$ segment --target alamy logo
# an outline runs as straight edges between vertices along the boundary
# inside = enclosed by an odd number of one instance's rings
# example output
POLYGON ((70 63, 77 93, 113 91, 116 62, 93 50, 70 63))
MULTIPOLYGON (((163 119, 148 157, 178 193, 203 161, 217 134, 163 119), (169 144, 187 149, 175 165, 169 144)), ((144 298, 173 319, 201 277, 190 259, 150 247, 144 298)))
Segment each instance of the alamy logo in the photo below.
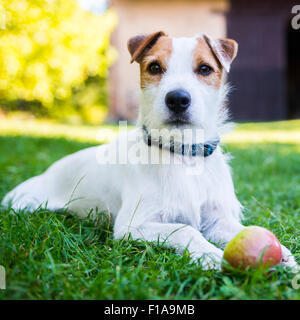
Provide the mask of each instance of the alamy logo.
POLYGON ((292 280, 292 285, 293 289, 297 290, 300 289, 300 266, 297 265, 297 266, 292 269, 292 273, 296 274, 294 278, 292 280))
POLYGON ((6 274, 4 266, 1 266, 0 264, 0 290, 5 290, 6 288, 6 274))
MULTIPOLYGON (((204 157, 211 154, 216 148, 219 142, 217 138, 204 143, 204 130, 196 128, 180 130, 176 128, 149 129, 144 126, 141 130, 137 130, 134 135, 129 134, 126 121, 119 121, 119 137, 118 141, 112 144, 107 149, 99 148, 96 155, 98 165, 108 164, 112 165, 119 164, 127 164, 156 165, 160 164, 164 165, 168 164, 185 165, 185 170, 188 175, 201 175, 204 167, 204 157), (153 146, 153 148, 148 148, 148 146, 153 146)), ((106 130, 105 132, 98 136, 98 141, 106 142, 113 134, 106 130)))
POLYGON ((291 22, 291 25, 294 30, 296 30, 300 29, 300 5, 297 5, 293 6, 292 10, 292 14, 297 14, 292 18, 291 22))

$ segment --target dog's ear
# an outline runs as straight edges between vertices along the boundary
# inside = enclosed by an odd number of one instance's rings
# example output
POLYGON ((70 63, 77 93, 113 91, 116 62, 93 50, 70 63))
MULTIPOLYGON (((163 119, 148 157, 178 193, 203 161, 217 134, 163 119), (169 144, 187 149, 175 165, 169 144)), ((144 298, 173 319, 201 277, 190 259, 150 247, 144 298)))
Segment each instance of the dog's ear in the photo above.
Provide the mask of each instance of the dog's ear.
POLYGON ((165 35, 164 31, 160 31, 150 34, 143 35, 139 35, 129 39, 127 43, 128 49, 131 55, 131 64, 135 61, 140 62, 143 56, 155 43, 158 39, 160 37, 165 35))
POLYGON ((236 57, 238 49, 238 45, 237 42, 231 39, 227 39, 223 38, 219 39, 213 39, 207 35, 203 35, 203 37, 206 42, 220 63, 228 73, 230 69, 230 66, 235 57, 236 57))

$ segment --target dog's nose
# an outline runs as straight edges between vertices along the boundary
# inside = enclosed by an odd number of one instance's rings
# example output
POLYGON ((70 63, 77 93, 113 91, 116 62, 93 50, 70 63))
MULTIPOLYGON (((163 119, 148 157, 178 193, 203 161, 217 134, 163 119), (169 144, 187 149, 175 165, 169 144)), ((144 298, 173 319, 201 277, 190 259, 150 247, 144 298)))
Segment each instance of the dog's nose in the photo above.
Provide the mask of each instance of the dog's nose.
POLYGON ((190 105, 191 101, 191 97, 189 93, 187 91, 183 90, 173 90, 175 91, 171 91, 166 95, 165 100, 165 102, 168 108, 172 111, 176 113, 180 113, 185 111, 190 105))

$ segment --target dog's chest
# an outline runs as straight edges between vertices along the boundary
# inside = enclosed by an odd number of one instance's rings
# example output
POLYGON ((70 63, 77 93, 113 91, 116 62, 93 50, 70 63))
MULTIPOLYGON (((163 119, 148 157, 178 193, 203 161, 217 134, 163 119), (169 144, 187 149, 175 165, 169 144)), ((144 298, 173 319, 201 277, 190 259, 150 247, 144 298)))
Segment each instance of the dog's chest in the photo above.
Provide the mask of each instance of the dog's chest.
POLYGON ((209 178, 209 172, 203 170, 201 174, 190 174, 185 167, 179 168, 174 167, 163 168, 161 172, 159 188, 158 193, 160 202, 162 207, 161 218, 164 222, 179 223, 189 224, 197 228, 201 225, 201 211, 208 199, 211 187, 211 182, 209 178))

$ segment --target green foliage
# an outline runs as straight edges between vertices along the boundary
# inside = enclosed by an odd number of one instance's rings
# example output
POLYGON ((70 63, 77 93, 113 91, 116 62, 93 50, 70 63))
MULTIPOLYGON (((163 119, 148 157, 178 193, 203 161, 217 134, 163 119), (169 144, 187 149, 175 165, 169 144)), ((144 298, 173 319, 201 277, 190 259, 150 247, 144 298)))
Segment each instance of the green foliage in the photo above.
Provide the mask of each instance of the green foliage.
POLYGON ((116 24, 116 13, 110 9, 102 16, 95 15, 80 8, 75 0, 50 0, 46 1, 38 0, 1 0, 0 5, 1 10, 4 14, 5 22, 0 30, 0 99, 2 107, 10 109, 29 109, 36 113, 58 117, 79 115, 87 121, 98 119, 106 104, 106 84, 107 70, 115 58, 116 53, 109 43, 111 33, 116 24))
MULTIPOLYGON (((12 215, 10 210, 0 208, 0 265, 5 266, 7 274, 7 290, 0 291, 0 299, 291 299, 300 300, 300 291, 292 288, 291 282, 295 275, 279 266, 269 275, 260 271, 239 273, 225 273, 213 271, 203 271, 199 265, 190 262, 188 254, 181 256, 154 243, 131 241, 115 241, 105 218, 96 225, 87 219, 83 220, 64 214, 59 214, 40 209, 33 213, 12 215)), ((239 143, 229 144, 228 150, 235 156, 232 162, 234 180, 238 197, 246 208, 244 221, 246 225, 260 225, 273 231, 282 243, 291 249, 298 262, 300 258, 299 226, 300 216, 299 180, 300 172, 300 143, 239 143)), ((25 179, 41 173, 53 162, 70 153, 92 145, 78 141, 52 137, 38 137, 7 135, 0 126, 0 179, 0 200, 12 188, 25 179)), ((240 135, 241 130, 237 130, 235 134, 240 135)), ((252 128, 247 125, 249 134, 252 128)), ((252 130, 258 130, 255 124, 252 130)))

